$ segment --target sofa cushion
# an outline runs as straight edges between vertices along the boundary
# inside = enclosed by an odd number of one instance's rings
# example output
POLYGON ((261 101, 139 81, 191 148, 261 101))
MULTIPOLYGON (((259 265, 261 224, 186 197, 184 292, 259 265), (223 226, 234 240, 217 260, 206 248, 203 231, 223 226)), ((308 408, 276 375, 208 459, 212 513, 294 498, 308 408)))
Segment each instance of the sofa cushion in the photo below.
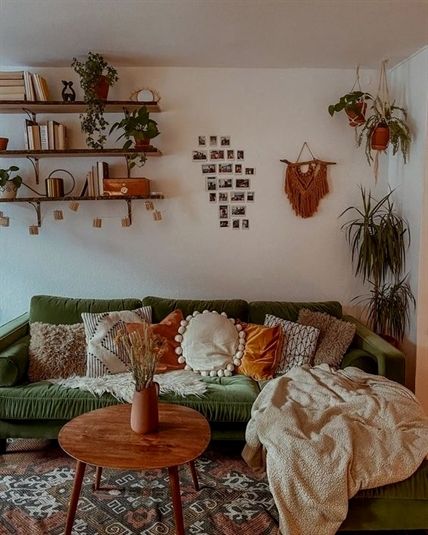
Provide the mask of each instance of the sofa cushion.
POLYGON ((164 317, 175 309, 180 309, 185 317, 195 311, 203 312, 204 310, 224 312, 230 317, 244 321, 248 320, 248 304, 246 301, 237 299, 225 300, 198 300, 170 299, 152 296, 148 296, 143 299, 143 304, 152 307, 153 323, 159 323, 164 317))
POLYGON ((286 320, 296 322, 298 317, 299 311, 303 308, 321 312, 325 312, 340 319, 342 316, 342 307, 340 303, 335 301, 319 302, 311 302, 307 303, 303 302, 291 302, 269 301, 256 301, 248 303, 249 311, 249 321, 253 323, 263 324, 265 319, 266 314, 270 314, 286 320))
POLYGON ((80 299, 54 296, 38 295, 32 297, 30 304, 30 323, 35 322, 39 322, 55 324, 72 324, 81 322, 81 313, 99 313, 111 311, 126 310, 132 310, 141 307, 141 300, 132 298, 128 299, 80 299))

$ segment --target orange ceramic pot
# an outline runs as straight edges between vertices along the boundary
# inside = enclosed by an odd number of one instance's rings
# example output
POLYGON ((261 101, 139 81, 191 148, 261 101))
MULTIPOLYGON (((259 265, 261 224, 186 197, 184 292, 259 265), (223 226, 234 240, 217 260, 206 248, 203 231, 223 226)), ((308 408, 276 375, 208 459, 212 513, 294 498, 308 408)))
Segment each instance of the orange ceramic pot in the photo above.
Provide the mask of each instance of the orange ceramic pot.
POLYGON ((149 146, 150 144, 150 139, 142 139, 136 138, 134 137, 135 144, 135 148, 137 149, 149 146))
POLYGON ((159 426, 158 398, 159 392, 159 385, 153 382, 150 386, 140 391, 135 391, 132 404, 130 424, 133 431, 140 434, 146 434, 156 432, 159 426))
POLYGON ((390 134, 389 127, 386 125, 378 125, 374 130, 372 134, 371 141, 371 148, 374 150, 385 150, 389 144, 390 134))
POLYGON ((349 120, 349 126, 354 127, 361 125, 365 123, 365 112, 368 105, 364 102, 359 102, 349 108, 344 108, 349 120))
POLYGON ((4 137, 0 137, 0 150, 2 151, 7 149, 7 147, 9 139, 4 137))
POLYGON ((108 81, 106 77, 104 75, 100 75, 98 79, 94 86, 94 90, 97 96, 100 100, 106 100, 108 95, 109 87, 108 81))

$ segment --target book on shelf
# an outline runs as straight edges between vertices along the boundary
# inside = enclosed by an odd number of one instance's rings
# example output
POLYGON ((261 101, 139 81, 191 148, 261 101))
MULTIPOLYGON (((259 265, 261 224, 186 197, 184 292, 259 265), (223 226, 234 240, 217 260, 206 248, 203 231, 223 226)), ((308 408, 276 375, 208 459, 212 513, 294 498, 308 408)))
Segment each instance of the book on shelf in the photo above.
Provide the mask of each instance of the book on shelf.
POLYGON ((3 101, 25 101, 25 94, 18 94, 10 93, 12 94, 7 93, 9 94, 0 94, 0 100, 3 101))
POLYGON ((25 95, 25 90, 24 86, 2 86, 0 83, 0 94, 1 96, 5 94, 10 95, 25 95))
POLYGON ((35 93, 36 96, 38 101, 47 101, 48 99, 48 89, 46 80, 43 78, 38 74, 32 74, 33 81, 34 85, 35 93))
POLYGON ((58 150, 65 150, 66 148, 66 129, 65 125, 61 124, 59 124, 54 128, 55 134, 55 148, 58 150), (57 145, 57 141, 58 139, 58 143, 57 145))
POLYGON ((41 150, 49 150, 48 131, 48 129, 47 124, 41 124, 40 126, 39 124, 40 136, 41 146, 41 150))
POLYGON ((16 80, 23 79, 24 75, 24 71, 0 71, 0 80, 16 80))
POLYGON ((55 126, 59 126, 59 123, 53 120, 49 120, 47 123, 48 129, 48 139, 49 149, 53 150, 56 149, 55 142, 55 126))
POLYGON ((24 80, 12 79, 0 79, 0 87, 21 87, 21 88, 25 87, 24 80))
POLYGON ((79 197, 83 197, 87 195, 88 185, 88 178, 86 178, 82 185, 82 187, 78 195, 79 197))
POLYGON ((30 72, 26 71, 24 73, 24 78, 23 80, 25 88, 26 100, 29 101, 34 101, 36 100, 33 82, 32 76, 30 72))
POLYGON ((32 131, 32 135, 34 144, 34 150, 41 150, 41 140, 40 129, 39 125, 35 125, 31 126, 32 131))

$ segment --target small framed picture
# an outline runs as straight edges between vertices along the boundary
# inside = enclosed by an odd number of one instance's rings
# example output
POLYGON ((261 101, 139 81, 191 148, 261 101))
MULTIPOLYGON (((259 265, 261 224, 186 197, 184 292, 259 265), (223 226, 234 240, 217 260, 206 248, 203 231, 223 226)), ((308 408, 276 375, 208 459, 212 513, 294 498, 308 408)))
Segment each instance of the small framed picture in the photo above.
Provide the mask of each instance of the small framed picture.
POLYGON ((195 161, 207 160, 207 151, 203 150, 194 150, 196 151, 192 151, 192 160, 195 161))
POLYGON ((239 160, 244 160, 244 150, 237 150, 236 153, 236 159, 239 160))
POLYGON ((245 175, 255 175, 255 168, 251 167, 246 167, 245 170, 245 175))
POLYGON ((220 139, 220 145, 223 147, 229 147, 230 145, 230 136, 221 136, 220 139))
POLYGON ((224 150, 210 150, 210 159, 213 160, 224 160, 224 150))
POLYGON ((242 164, 235 164, 234 169, 235 174, 242 174, 242 164))
POLYGON ((249 219, 242 219, 242 223, 241 228, 244 229, 249 229, 249 219))
POLYGON ((210 144, 211 148, 213 146, 217 146, 217 136, 209 136, 210 144))
POLYGON ((206 136, 198 136, 198 146, 201 147, 205 147, 206 145, 206 136))
POLYGON ((229 228, 229 220, 220 220, 220 228, 229 228))
POLYGON ((212 191, 216 191, 217 189, 217 179, 214 177, 207 177, 206 180, 206 190, 211 192, 212 191))
POLYGON ((234 216, 246 216, 246 206, 232 206, 231 209, 231 215, 234 216))
POLYGON ((212 203, 216 203, 217 201, 217 195, 214 191, 214 193, 209 193, 209 202, 212 203))
POLYGON ((232 222, 232 228, 235 229, 240 229, 240 220, 238 219, 233 219, 232 222))
POLYGON ((226 154, 227 152, 227 160, 234 160, 235 158, 235 151, 232 149, 227 149, 226 154))
POLYGON ((231 192, 230 197, 230 202, 238 202, 240 203, 245 202, 245 192, 231 192))
POLYGON ((220 173, 227 173, 231 174, 233 171, 233 164, 229 163, 227 164, 218 164, 219 172, 220 173))
POLYGON ((202 164, 202 173, 205 174, 211 174, 216 173, 216 164, 202 164))
POLYGON ((254 202, 255 198, 255 192, 253 191, 248 191, 246 194, 246 201, 249 202, 254 202))
POLYGON ((239 178, 235 179, 235 188, 240 189, 248 189, 250 186, 250 179, 237 179, 239 178))
POLYGON ((219 192, 218 197, 219 202, 228 202, 228 196, 229 198, 228 192, 219 192))
POLYGON ((227 205, 219 205, 219 219, 228 219, 229 217, 229 206, 227 205))
POLYGON ((233 185, 233 181, 232 178, 219 178, 218 181, 218 185, 219 189, 232 189, 233 185))

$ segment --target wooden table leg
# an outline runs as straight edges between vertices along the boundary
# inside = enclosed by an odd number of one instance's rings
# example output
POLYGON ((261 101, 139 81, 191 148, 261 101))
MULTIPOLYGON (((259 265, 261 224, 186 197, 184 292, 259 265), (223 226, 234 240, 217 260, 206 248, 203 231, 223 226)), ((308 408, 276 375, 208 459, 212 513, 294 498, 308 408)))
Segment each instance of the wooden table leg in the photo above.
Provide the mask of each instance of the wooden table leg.
POLYGON ((188 463, 190 468, 193 481, 195 490, 198 491, 200 490, 198 480, 198 478, 195 466, 194 461, 191 461, 188 463))
POLYGON ((76 470, 70 502, 66 521, 66 525, 64 535, 71 535, 73 525, 79 499, 81 487, 86 467, 86 463, 81 461, 77 461, 76 470))
POLYGON ((168 467, 169 479, 170 485, 170 489, 173 505, 175 522, 176 530, 176 535, 184 535, 184 527, 182 507, 180 491, 180 486, 177 466, 172 467, 168 467))
POLYGON ((93 489, 95 491, 99 490, 101 477, 102 473, 102 467, 98 466, 96 466, 96 471, 94 480, 93 489))

